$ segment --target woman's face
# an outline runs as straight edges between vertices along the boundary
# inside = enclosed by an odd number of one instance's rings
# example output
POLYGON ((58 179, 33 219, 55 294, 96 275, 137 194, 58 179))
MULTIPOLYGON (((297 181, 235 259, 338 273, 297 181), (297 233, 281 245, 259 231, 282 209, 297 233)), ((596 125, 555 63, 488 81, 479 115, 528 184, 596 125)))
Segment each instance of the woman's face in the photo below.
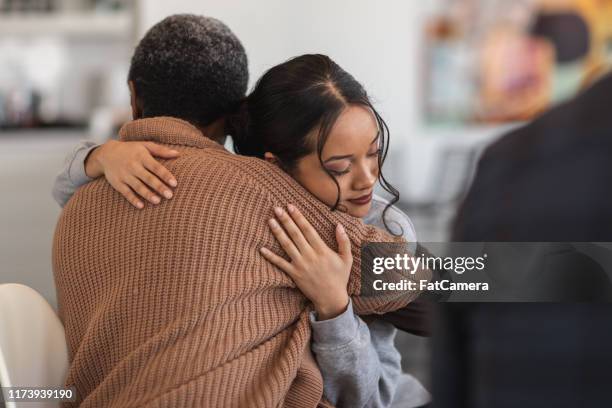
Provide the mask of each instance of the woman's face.
MULTIPOLYGON (((338 118, 330 132, 321 154, 323 165, 336 179, 340 188, 339 208, 345 208, 350 215, 360 218, 366 216, 371 206, 373 189, 379 174, 378 158, 379 152, 379 135, 377 123, 373 114, 368 108, 358 105, 350 105, 338 118)), ((322 167, 316 150, 298 161, 293 177, 316 197, 331 207, 335 204, 338 196, 338 190, 336 185, 322 167)))

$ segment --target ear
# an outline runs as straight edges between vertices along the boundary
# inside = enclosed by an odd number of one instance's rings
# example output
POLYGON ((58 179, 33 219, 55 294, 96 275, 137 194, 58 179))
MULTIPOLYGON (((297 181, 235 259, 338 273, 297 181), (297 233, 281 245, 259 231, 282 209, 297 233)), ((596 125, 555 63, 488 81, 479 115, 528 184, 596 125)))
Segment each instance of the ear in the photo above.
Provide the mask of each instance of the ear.
POLYGON ((265 152, 264 155, 264 160, 270 163, 280 167, 280 163, 278 159, 273 153, 269 152, 265 152))
POLYGON ((130 80, 129 82, 128 80, 128 84, 130 91, 130 102, 132 110, 132 116, 134 120, 142 118, 142 110, 140 105, 138 102, 138 98, 134 82, 130 80))

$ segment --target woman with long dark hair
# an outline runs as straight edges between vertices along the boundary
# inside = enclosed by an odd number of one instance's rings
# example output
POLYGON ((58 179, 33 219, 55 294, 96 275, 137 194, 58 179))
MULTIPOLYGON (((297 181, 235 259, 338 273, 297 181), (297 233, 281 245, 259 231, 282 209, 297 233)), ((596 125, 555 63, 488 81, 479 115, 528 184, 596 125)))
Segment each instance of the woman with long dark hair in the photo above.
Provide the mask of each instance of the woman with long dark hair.
MULTIPOLYGON (((323 55, 302 55, 272 68, 264 74, 237 109, 237 113, 226 120, 226 131, 233 138, 235 151, 239 154, 257 157, 281 168, 295 179, 307 190, 335 211, 344 211, 405 238, 409 243, 417 240, 409 218, 391 204, 399 200, 399 192, 386 181, 381 171, 389 146, 389 129, 372 104, 361 84, 328 57, 323 55), (387 201, 374 195, 374 188, 377 183, 393 198, 387 201)), ((326 246, 312 227, 299 213, 297 208, 289 206, 288 213, 279 207, 275 209, 278 220, 267 220, 273 233, 287 254, 287 258, 281 258, 264 247, 260 251, 265 258, 291 276, 296 285, 313 304, 311 322, 313 329, 312 348, 322 373, 326 399, 338 406, 387 406, 416 407, 429 402, 429 394, 415 378, 401 372, 401 357, 394 345, 395 330, 392 325, 375 318, 362 318, 354 314, 347 287, 352 261, 349 248, 339 243, 338 253, 326 246)), ((115 149, 112 160, 101 160, 104 174, 115 189, 120 179, 137 178, 168 198, 168 186, 141 173, 145 161, 151 161, 150 148, 134 143, 111 142, 122 148, 115 149)), ((139 185, 131 189, 155 204, 161 200, 151 198, 155 194, 139 185)), ((72 180, 76 178, 59 175, 58 180, 72 180)), ((164 173, 164 181, 172 177, 164 173)))
POLYGON ((333 209, 340 209, 350 212, 350 208, 358 212, 355 216, 366 216, 368 207, 352 201, 353 197, 343 196, 342 190, 348 186, 344 181, 344 175, 350 172, 347 163, 355 158, 344 157, 328 165, 322 161, 323 148, 342 150, 354 143, 367 142, 367 165, 373 179, 363 190, 370 193, 376 179, 393 198, 385 210, 400 199, 398 191, 388 183, 380 170, 387 154, 389 133, 387 125, 372 105, 364 88, 351 75, 325 55, 302 55, 272 68, 263 75, 241 106, 238 114, 229 119, 228 131, 233 137, 235 151, 239 154, 262 158, 278 165, 333 209), (339 133, 338 120, 352 127, 328 144, 330 134, 339 133), (327 189, 326 181, 332 183, 336 188, 327 189))

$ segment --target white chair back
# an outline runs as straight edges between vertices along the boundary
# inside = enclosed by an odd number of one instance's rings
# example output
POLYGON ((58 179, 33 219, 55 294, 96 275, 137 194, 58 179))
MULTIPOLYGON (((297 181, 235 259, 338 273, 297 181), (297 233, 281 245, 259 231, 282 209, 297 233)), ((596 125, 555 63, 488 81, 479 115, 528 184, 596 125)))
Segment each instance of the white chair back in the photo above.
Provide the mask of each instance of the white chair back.
MULTIPOLYGON (((18 284, 1 284, 0 289, 0 384, 4 387, 63 387, 68 368, 68 354, 63 325, 52 308, 41 295, 34 290, 24 285, 18 284)), ((59 407, 58 403, 49 403, 33 402, 25 403, 5 402, 7 408, 44 407, 59 407)))

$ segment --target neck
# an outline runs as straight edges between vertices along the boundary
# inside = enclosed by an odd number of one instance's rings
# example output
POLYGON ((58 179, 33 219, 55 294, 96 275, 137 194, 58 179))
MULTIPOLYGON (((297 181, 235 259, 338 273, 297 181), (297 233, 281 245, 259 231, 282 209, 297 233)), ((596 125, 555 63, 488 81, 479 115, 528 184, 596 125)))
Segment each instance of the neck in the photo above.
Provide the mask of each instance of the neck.
POLYGON ((196 126, 203 135, 216 142, 223 145, 225 142, 226 137, 225 130, 225 118, 221 118, 206 126, 196 126))
MULTIPOLYGON (((204 126, 199 126, 193 123, 190 123, 194 126, 206 137, 224 146, 226 140, 225 127, 225 118, 220 118, 208 125, 204 126)), ((146 116, 139 114, 133 113, 133 120, 146 118, 146 116)))

